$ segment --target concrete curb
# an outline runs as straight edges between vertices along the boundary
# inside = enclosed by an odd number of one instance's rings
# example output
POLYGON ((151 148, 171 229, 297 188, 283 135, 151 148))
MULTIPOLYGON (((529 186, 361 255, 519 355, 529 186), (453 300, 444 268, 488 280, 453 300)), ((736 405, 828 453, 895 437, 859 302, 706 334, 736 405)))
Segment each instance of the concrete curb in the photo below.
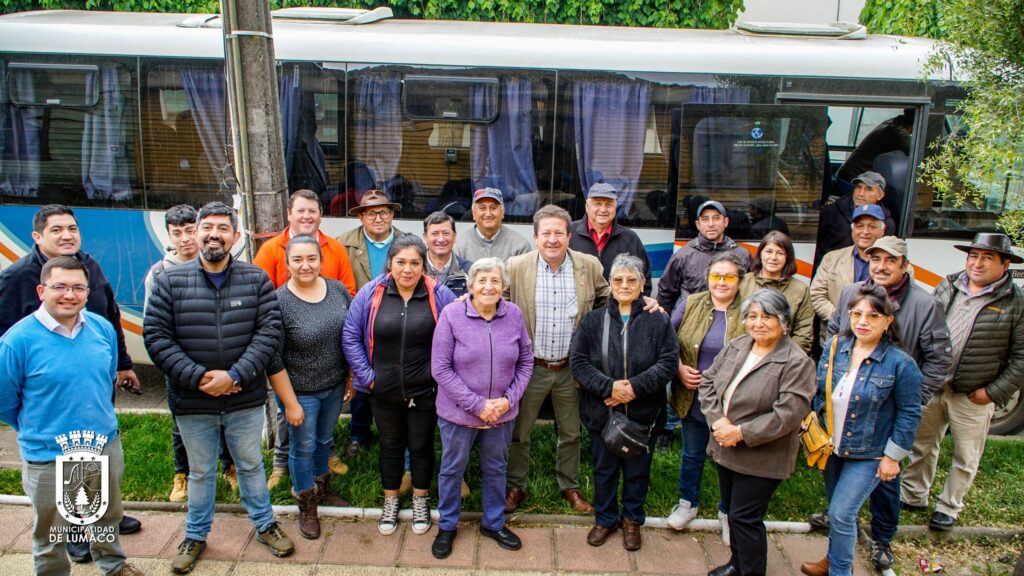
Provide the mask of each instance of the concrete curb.
MULTIPOLYGON (((972 540, 977 539, 1008 540, 1024 534, 1024 528, 966 527, 954 527, 950 532, 939 532, 931 530, 926 526, 914 525, 900 525, 896 535, 896 540, 906 540, 925 537, 934 542, 964 539, 972 540)), ((515 526, 537 525, 542 526, 590 526, 593 521, 591 516, 546 514, 513 514, 508 517, 509 523, 515 526)), ((350 520, 374 520, 380 518, 381 508, 370 508, 320 506, 319 512, 322 517, 332 517, 350 520)), ((183 503, 125 501, 124 510, 163 512, 185 512, 188 506, 183 503)), ((799 534, 811 533, 812 529, 807 522, 765 521, 768 532, 799 534)), ((695 519, 686 531, 701 532, 718 532, 721 528, 717 519, 695 519)), ((0 505, 31 506, 27 496, 0 495, 0 505)), ((216 504, 216 512, 245 514, 245 508, 240 504, 216 504)), ((665 517, 648 517, 644 525, 648 528, 669 529, 665 517)), ((273 505, 275 514, 298 515, 298 507, 293 505, 273 505)), ((459 520, 478 522, 483 515, 479 512, 462 512, 459 520)), ((411 510, 402 510, 399 517, 405 520, 411 520, 411 510)), ((437 510, 431 510, 432 518, 436 521, 438 517, 437 510)))

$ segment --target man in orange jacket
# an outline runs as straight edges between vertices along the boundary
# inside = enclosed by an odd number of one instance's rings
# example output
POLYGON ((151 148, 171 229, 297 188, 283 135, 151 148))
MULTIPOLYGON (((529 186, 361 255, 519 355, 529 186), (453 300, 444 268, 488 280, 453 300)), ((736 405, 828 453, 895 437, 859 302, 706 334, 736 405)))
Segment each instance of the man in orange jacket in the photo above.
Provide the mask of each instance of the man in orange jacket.
MULTIPOLYGON (((267 273, 275 288, 282 286, 289 278, 286 259, 286 244, 293 235, 309 235, 318 238, 322 254, 321 276, 341 281, 354 297, 356 290, 355 279, 347 252, 338 241, 320 232, 319 228, 322 221, 323 211, 318 195, 311 190, 302 189, 294 192, 289 198, 287 214, 288 227, 261 246, 253 262, 267 273)), ((273 489, 288 473, 288 463, 289 445, 288 424, 284 417, 284 410, 279 408, 276 421, 276 438, 274 450, 273 470, 268 480, 268 488, 273 489)), ((345 474, 349 468, 334 454, 329 461, 329 469, 336 474, 345 474)))

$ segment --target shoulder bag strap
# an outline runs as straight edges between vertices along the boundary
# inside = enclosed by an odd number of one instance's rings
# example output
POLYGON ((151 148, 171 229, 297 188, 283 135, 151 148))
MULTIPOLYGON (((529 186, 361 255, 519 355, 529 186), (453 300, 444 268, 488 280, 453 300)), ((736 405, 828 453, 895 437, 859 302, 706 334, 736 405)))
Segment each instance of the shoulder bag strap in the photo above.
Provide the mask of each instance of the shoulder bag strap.
POLYGON ((833 407, 831 395, 834 363, 838 340, 838 335, 833 338, 830 348, 828 366, 826 377, 826 392, 825 396, 826 402, 826 429, 829 435, 830 441, 832 441, 833 427, 833 407))
MULTIPOLYGON (((614 378, 611 374, 609 368, 608 356, 609 348, 610 322, 609 314, 605 313, 603 317, 602 340, 601 344, 602 364, 603 372, 607 375, 614 378)), ((613 412, 613 408, 609 405, 608 409, 609 415, 613 412)))

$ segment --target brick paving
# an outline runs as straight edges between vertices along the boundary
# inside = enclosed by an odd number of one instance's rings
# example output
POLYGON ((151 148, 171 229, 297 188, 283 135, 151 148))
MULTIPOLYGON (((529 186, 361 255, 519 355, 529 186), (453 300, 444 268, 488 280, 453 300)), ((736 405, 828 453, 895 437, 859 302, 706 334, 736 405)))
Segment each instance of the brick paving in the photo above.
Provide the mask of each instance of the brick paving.
MULTIPOLYGON (((425 535, 413 535, 407 522, 401 522, 399 531, 388 537, 378 535, 375 523, 327 517, 322 520, 322 538, 307 541, 299 535, 295 519, 287 516, 278 519, 297 545, 296 553, 286 559, 275 558, 255 540, 253 528, 245 515, 217 514, 206 550, 194 574, 198 576, 270 575, 351 576, 533 575, 540 574, 581 575, 612 574, 702 576, 726 559, 728 554, 717 533, 644 529, 644 548, 636 553, 623 550, 620 533, 613 534, 604 546, 595 549, 585 543, 588 526, 511 526, 525 542, 522 550, 513 553, 498 548, 494 542, 479 535, 477 524, 461 524, 452 556, 440 562, 429 554, 437 524, 425 535)), ((147 574, 170 574, 169 561, 182 537, 183 513, 131 512, 143 521, 143 531, 120 539, 132 562, 147 574)), ((0 576, 32 575, 30 535, 32 518, 29 508, 22 506, 0 506, 0 576)), ((770 534, 768 575, 775 576, 797 576, 802 561, 821 558, 828 543, 824 535, 770 534)), ((73 576, 98 574, 93 565, 74 565, 73 576)), ((860 576, 871 574, 859 558, 853 574, 860 576)))

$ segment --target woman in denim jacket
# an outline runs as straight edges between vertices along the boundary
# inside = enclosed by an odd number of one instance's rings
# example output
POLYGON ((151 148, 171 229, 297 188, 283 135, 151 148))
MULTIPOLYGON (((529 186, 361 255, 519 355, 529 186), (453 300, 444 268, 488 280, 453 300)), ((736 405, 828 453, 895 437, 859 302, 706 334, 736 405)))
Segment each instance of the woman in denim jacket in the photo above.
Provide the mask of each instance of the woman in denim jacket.
MULTIPOLYGON (((858 511, 879 482, 893 481, 899 474, 901 460, 909 455, 920 418, 921 373, 913 359, 897 346, 892 306, 884 290, 877 286, 863 286, 849 302, 850 329, 839 337, 835 353, 831 387, 833 410, 832 434, 835 448, 824 472, 830 526, 828 554, 821 561, 803 563, 800 571, 811 576, 843 576, 851 574, 857 533, 856 524, 858 511)), ((825 382, 829 361, 830 339, 817 369, 818 389, 813 405, 824 423, 825 419, 825 382)))

